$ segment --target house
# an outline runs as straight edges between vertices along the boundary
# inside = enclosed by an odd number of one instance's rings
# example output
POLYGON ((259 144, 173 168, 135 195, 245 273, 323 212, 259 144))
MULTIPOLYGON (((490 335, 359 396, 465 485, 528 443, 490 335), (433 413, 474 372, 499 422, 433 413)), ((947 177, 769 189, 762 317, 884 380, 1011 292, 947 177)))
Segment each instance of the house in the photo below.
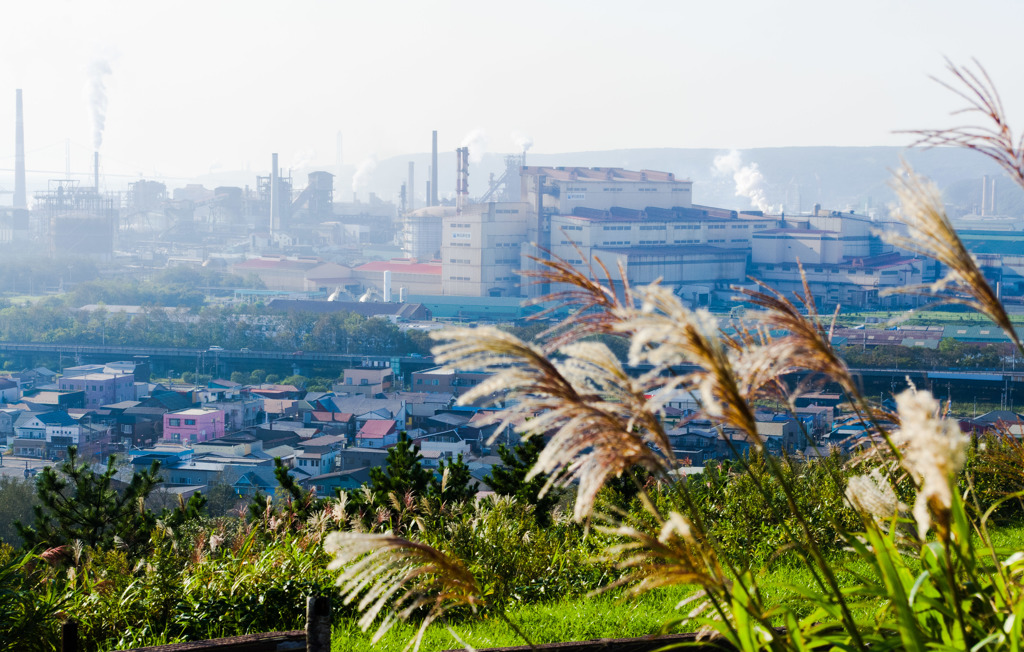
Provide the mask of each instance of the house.
POLYGON ((341 470, 349 470, 358 468, 375 467, 385 467, 388 454, 388 449, 375 448, 349 447, 339 450, 336 465, 341 470))
POLYGON ((309 490, 314 491, 317 497, 329 497, 334 496, 341 491, 349 491, 358 489, 363 485, 369 482, 370 476, 368 467, 360 467, 347 470, 341 470, 310 477, 300 481, 300 485, 309 490))
POLYGON ((6 378, 0 378, 0 403, 14 403, 20 400, 21 391, 18 383, 7 376, 6 378))
POLYGON ((144 407, 140 405, 126 408, 117 418, 116 426, 122 438, 131 440, 130 446, 141 448, 150 447, 162 438, 163 428, 163 415, 168 411, 158 407, 144 407))
POLYGON ((354 413, 358 431, 368 419, 393 419, 404 428, 407 424, 407 410, 405 400, 399 396, 392 398, 372 398, 360 396, 333 397, 334 412, 354 413))
POLYGON ((116 403, 135 399, 135 380, 132 374, 86 373, 81 375, 65 376, 59 379, 59 390, 64 391, 80 391, 84 393, 85 399, 84 408, 97 408, 107 404, 116 403))
POLYGON ((357 433, 355 414, 347 413, 324 411, 313 411, 305 413, 309 425, 319 427, 323 433, 341 435, 345 436, 348 441, 352 441, 357 433))
POLYGON ((53 390, 33 389, 23 392, 22 402, 32 406, 39 411, 60 410, 66 410, 72 408, 85 408, 85 393, 81 391, 61 391, 53 390))
POLYGON ((18 416, 23 411, 15 408, 5 408, 0 410, 0 442, 6 445, 12 445, 15 435, 14 425, 18 416))
POLYGON ((28 424, 30 428, 35 429, 41 424, 44 428, 46 445, 45 456, 55 459, 66 457, 67 448, 73 445, 78 446, 81 442, 82 430, 80 424, 65 412, 56 411, 36 415, 33 421, 28 424))
POLYGON ((20 413, 14 421, 14 429, 15 433, 12 448, 14 454, 23 457, 44 458, 46 449, 46 428, 44 423, 37 418, 42 413, 25 411, 20 413))
POLYGON ((224 414, 221 410, 209 408, 191 408, 164 414, 163 423, 163 440, 178 443, 201 442, 224 436, 225 421, 224 414))
POLYGON ((231 431, 249 427, 256 425, 263 410, 264 398, 240 392, 223 391, 217 397, 209 396, 209 400, 205 400, 201 402, 202 407, 221 410, 225 416, 225 430, 231 431))
POLYGON ((342 383, 334 385, 333 390, 338 393, 354 393, 371 396, 391 391, 395 383, 395 377, 391 368, 352 368, 345 369, 342 383))
POLYGON ((386 448, 397 443, 398 439, 398 432, 396 421, 392 419, 368 419, 356 435, 354 443, 356 447, 375 448, 386 448))

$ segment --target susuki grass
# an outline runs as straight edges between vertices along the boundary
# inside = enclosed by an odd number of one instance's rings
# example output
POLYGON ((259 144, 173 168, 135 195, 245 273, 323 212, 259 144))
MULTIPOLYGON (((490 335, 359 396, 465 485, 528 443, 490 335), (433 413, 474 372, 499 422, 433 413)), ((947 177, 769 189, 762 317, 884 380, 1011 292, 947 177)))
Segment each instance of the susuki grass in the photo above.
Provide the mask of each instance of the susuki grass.
MULTIPOLYGON (((869 649, 1018 649, 1024 641, 1024 553, 1010 554, 994 541, 987 521, 999 503, 983 505, 968 473, 965 490, 960 483, 970 442, 930 393, 912 388, 896 397, 897 411, 892 414, 865 395, 830 341, 835 316, 821 315, 807 285, 791 298, 765 286, 741 292, 759 311, 756 324, 725 332, 707 311, 687 309, 669 288, 616 286, 600 262, 604 283, 560 260, 540 260, 539 281, 555 289, 546 299, 576 307, 541 343, 527 343, 494 328, 462 329, 439 333, 435 356, 449 367, 489 371, 493 377, 461 398, 467 402, 503 392, 507 407, 497 416, 525 435, 549 440, 530 475, 546 474, 550 487, 576 488, 574 517, 610 539, 602 557, 616 568, 618 577, 609 584, 634 599, 690 586, 694 592, 677 605, 676 621, 744 650, 869 649), (737 455, 737 468, 781 535, 780 550, 788 551, 795 583, 773 582, 744 550, 724 543, 711 515, 699 508, 700 493, 682 478, 660 418, 665 400, 683 390, 699 399, 701 417, 748 440, 752 456, 737 455), (798 369, 839 384, 868 436, 869 444, 841 470, 827 466, 821 486, 801 486, 790 461, 767 455, 754 412, 757 401, 776 400, 790 405, 803 388, 786 385, 785 376, 798 369), (623 477, 632 479, 643 515, 599 512, 601 488, 623 477), (630 364, 647 364, 652 371, 632 378, 605 344, 584 338, 597 333, 628 339, 630 364), (821 515, 817 505, 826 504, 834 486, 845 486, 844 505, 821 515), (848 552, 837 558, 831 547, 837 538, 848 552), (697 372, 675 373, 681 362, 697 367, 697 372), (842 517, 844 511, 857 514, 853 525, 842 517)), ((907 170, 894 179, 904 232, 884 235, 892 244, 942 263, 944 276, 934 283, 905 290, 973 308, 1000 327, 1023 355, 1024 349, 1001 302, 952 227, 935 187, 907 170)), ((925 144, 954 144, 974 149, 998 161, 1024 188, 1024 157, 1005 122, 997 95, 984 73, 951 67, 972 110, 990 119, 989 128, 920 132, 925 144)), ((401 595, 390 615, 409 617, 408 601, 437 605, 450 591, 436 570, 439 597, 401 595)), ((373 597, 382 591, 401 592, 408 581, 386 573, 363 581, 373 597)), ((373 547, 370 535, 354 534, 347 541, 365 540, 370 557, 400 564, 400 553, 373 547)), ((507 614, 479 594, 471 604, 501 618, 520 633, 507 614)), ((418 634, 407 645, 416 649, 423 641, 418 634)))

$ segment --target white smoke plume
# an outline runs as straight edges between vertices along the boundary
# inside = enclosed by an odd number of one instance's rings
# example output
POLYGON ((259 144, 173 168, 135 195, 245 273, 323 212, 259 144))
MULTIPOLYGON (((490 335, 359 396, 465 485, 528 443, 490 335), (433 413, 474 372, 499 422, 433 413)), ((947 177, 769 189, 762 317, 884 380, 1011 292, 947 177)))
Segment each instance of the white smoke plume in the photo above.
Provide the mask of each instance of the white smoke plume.
POLYGON ((516 153, 525 153, 533 146, 533 138, 523 132, 513 131, 510 135, 511 140, 516 144, 516 153))
POLYGON ((307 169, 312 163, 316 156, 316 149, 308 148, 297 151, 293 153, 287 165, 287 169, 298 171, 307 169))
POLYGON ((483 129, 477 128, 469 132, 463 139, 459 147, 469 147, 469 160, 473 163, 480 163, 487 149, 486 133, 483 129))
POLYGON ((353 193, 357 192, 368 187, 373 173, 377 165, 377 161, 375 156, 371 156, 360 163, 352 179, 352 189, 353 193))
POLYGON ((101 147, 104 133, 108 103, 105 77, 112 73, 110 62, 102 57, 93 61, 87 69, 89 79, 87 89, 92 119, 94 148, 97 152, 101 147))
POLYGON ((735 184, 735 195, 748 198, 751 202, 751 206, 765 212, 771 212, 772 207, 768 202, 763 188, 764 176, 760 171, 757 163, 753 163, 743 166, 741 154, 737 150, 733 150, 728 153, 715 157, 713 164, 713 170, 715 174, 720 176, 731 175, 735 184))

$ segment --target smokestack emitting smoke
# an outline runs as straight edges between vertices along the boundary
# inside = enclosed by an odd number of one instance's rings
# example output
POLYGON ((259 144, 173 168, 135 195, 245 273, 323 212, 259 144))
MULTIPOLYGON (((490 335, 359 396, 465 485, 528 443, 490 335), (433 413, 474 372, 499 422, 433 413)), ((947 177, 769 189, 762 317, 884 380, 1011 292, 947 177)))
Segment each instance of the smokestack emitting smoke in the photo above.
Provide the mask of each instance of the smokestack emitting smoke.
POLYGON ((97 195, 99 192, 99 153, 97 150, 94 154, 94 184, 97 195))
POLYGON ((377 163, 375 157, 371 156, 360 163, 352 179, 352 185, 353 197, 355 198, 357 192, 361 189, 368 188, 371 177, 377 163))
POLYGON ((740 153, 736 150, 732 150, 729 154, 715 156, 713 170, 716 175, 731 175, 735 184, 735 195, 748 198, 751 202, 751 206, 765 212, 771 212, 771 207, 768 202, 763 188, 764 176, 760 171, 757 163, 752 163, 743 167, 740 153))
POLYGON ((108 101, 107 98, 105 77, 112 72, 109 63, 103 59, 97 59, 89 67, 89 100, 92 117, 94 149, 98 151, 101 147, 103 139, 108 101))
POLYGON ((438 197, 438 183, 437 178, 438 172, 438 151, 437 130, 432 131, 432 152, 430 178, 430 191, 429 206, 436 206, 439 204, 438 197))
POLYGON ((517 147, 517 151, 524 154, 533 146, 533 139, 528 135, 518 131, 514 131, 509 135, 517 147))
POLYGON ((487 149, 486 134, 483 129, 477 128, 468 133, 463 139, 461 145, 462 148, 468 148, 469 152, 469 161, 476 163, 480 163, 487 149))
POLYGON ((25 166, 24 133, 22 95, 22 89, 16 89, 16 139, 15 184, 13 203, 14 209, 27 209, 25 166))

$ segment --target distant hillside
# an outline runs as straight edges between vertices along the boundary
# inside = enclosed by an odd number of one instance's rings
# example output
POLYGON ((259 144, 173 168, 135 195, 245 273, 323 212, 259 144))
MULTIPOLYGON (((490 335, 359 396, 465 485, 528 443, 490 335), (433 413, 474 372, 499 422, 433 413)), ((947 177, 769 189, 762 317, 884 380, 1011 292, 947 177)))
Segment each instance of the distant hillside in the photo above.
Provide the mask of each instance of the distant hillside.
MULTIPOLYGON (((997 205, 1002 215, 1024 216, 1024 193, 1015 187, 999 168, 980 155, 961 149, 910 150, 894 147, 791 147, 739 150, 739 159, 742 166, 756 165, 763 178, 761 186, 766 201, 773 206, 809 210, 816 202, 827 208, 842 210, 871 208, 882 211, 894 198, 887 185, 902 156, 919 172, 935 180, 946 195, 949 212, 954 215, 972 212, 980 203, 982 176, 997 176, 997 205)), ((736 184, 731 174, 715 174, 714 158, 729 153, 725 150, 663 148, 577 152, 558 154, 527 154, 528 165, 618 167, 667 171, 694 181, 694 198, 697 203, 746 210, 752 207, 750 201, 735 194, 736 184)), ((394 199, 406 178, 409 160, 414 161, 416 169, 417 204, 422 206, 430 154, 417 154, 380 160, 358 195, 365 200, 367 192, 373 192, 385 199, 394 199)), ((470 194, 477 197, 487 189, 488 174, 500 175, 504 169, 504 154, 485 154, 480 162, 470 166, 470 194)), ((439 184, 441 197, 452 195, 455 182, 455 154, 446 152, 439 155, 439 184)), ((337 198, 346 200, 351 197, 351 179, 342 178, 337 198)))

